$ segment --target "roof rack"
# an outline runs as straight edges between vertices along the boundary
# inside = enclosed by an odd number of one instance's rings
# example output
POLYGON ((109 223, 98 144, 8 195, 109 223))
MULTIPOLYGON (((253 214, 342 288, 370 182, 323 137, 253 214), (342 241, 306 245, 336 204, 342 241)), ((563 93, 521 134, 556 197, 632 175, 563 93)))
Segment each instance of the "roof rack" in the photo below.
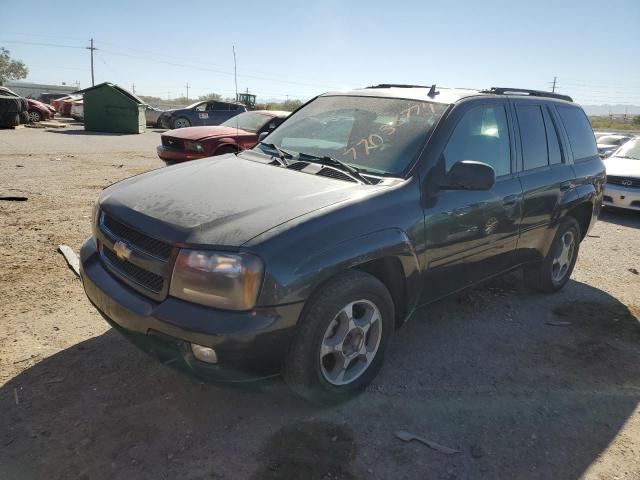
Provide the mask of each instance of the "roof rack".
POLYGON ((428 96, 434 96, 440 93, 436 91, 436 85, 434 84, 430 86, 424 85, 420 85, 398 84, 381 84, 365 87, 369 89, 378 88, 425 88, 429 89, 428 96))
POLYGON ((535 90, 516 88, 496 87, 492 87, 487 90, 482 90, 481 93, 487 93, 501 95, 513 93, 539 97, 553 98, 566 101, 573 102, 573 100, 570 96, 548 92, 535 90))

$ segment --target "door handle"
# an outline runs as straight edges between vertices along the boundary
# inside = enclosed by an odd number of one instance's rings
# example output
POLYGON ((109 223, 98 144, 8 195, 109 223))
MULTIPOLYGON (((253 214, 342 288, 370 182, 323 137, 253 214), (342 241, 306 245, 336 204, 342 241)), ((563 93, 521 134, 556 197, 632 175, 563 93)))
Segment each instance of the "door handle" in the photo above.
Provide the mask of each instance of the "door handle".
POLYGON ((504 206, 508 206, 512 205, 516 203, 518 199, 518 195, 509 195, 504 197, 503 198, 503 204, 504 206))
POLYGON ((570 181, 565 181, 560 183, 560 191, 564 192, 572 188, 573 186, 573 182, 569 180, 570 181))

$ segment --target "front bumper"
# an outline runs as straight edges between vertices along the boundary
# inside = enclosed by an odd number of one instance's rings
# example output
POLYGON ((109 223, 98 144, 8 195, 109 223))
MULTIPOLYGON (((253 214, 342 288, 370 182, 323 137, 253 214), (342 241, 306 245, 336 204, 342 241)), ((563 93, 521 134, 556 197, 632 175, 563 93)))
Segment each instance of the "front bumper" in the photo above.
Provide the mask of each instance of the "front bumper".
POLYGON ((200 159, 209 156, 205 153, 189 152, 168 148, 160 144, 157 148, 157 153, 160 159, 161 159, 167 164, 171 164, 178 163, 186 161, 200 159))
POLYGON ((141 295, 117 279, 102 266, 94 239, 89 239, 82 246, 80 258, 81 276, 86 294, 101 315, 117 330, 138 347, 167 364, 193 373, 210 380, 235 382, 258 379, 278 374, 303 306, 302 303, 271 307, 258 307, 248 312, 225 311, 195 304, 171 297, 159 302, 141 295), (190 342, 216 349, 219 364, 209 364, 198 360, 192 355, 190 342))
POLYGON ((603 205, 640 211, 640 188, 634 187, 627 187, 619 185, 606 183, 604 191, 603 205))

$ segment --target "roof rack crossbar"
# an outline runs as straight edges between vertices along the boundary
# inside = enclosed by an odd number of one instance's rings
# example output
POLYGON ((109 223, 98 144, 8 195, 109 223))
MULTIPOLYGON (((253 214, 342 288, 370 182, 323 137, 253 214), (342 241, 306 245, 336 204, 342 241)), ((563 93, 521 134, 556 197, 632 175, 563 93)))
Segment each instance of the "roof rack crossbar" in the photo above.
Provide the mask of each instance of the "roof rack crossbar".
POLYGON ((431 88, 431 86, 420 85, 398 84, 377 84, 379 85, 374 85, 366 87, 366 88, 370 89, 377 88, 431 88))
POLYGON ((558 99, 566 101, 573 102, 573 99, 569 96, 555 93, 536 90, 518 88, 496 87, 492 87, 487 90, 483 90, 482 93, 488 93, 501 95, 513 93, 518 94, 525 94, 530 96, 552 98, 558 99))

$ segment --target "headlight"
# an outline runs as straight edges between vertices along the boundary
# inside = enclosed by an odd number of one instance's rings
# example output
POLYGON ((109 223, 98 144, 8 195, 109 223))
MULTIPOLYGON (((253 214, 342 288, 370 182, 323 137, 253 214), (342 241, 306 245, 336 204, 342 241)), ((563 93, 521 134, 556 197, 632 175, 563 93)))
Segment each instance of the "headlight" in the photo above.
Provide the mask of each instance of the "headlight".
POLYGON ((262 261, 256 256, 245 253, 234 254, 222 252, 182 249, 177 257, 171 281, 170 292, 172 296, 203 305, 233 310, 248 310, 254 307, 262 280, 264 267, 262 261))
POLYGON ((201 152, 203 151, 203 147, 202 146, 199 142, 191 141, 184 141, 185 149, 189 151, 197 152, 201 152))

